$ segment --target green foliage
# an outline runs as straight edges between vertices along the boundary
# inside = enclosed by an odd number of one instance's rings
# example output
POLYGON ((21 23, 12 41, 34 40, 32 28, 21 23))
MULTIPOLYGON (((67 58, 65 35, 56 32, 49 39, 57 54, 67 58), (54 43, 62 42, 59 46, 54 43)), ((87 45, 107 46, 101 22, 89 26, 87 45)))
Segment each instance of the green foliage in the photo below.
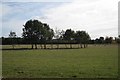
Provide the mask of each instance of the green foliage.
POLYGON ((105 39, 105 43, 106 43, 109 44, 107 43, 111 44, 113 40, 113 37, 106 37, 105 39))
POLYGON ((90 38, 89 34, 84 31, 77 31, 75 34, 75 40, 80 43, 87 43, 90 39, 90 38))
MULTIPOLYGON (((28 20, 24 26, 23 31, 23 38, 28 39, 26 40, 30 41, 31 44, 34 45, 32 44, 37 44, 39 40, 40 41, 44 41, 52 39, 52 38, 54 34, 53 30, 51 29, 50 29, 49 25, 48 25, 45 23, 41 23, 40 21, 36 20, 29 20, 29 22, 28 20)), ((33 46, 32 47, 33 49, 33 46)))
POLYGON ((53 36, 60 42, 63 42, 59 40, 65 40, 70 43, 74 40, 75 43, 75 40, 80 43, 87 43, 87 42, 90 38, 89 34, 84 31, 77 31, 76 33, 72 30, 71 29, 67 29, 65 32, 63 31, 56 30, 54 35, 54 31, 51 29, 50 29, 49 25, 45 23, 41 23, 40 21, 36 20, 29 20, 29 22, 28 20, 24 26, 23 31, 23 38, 28 39, 28 42, 29 40, 31 44, 37 44, 38 42, 39 41, 44 42, 46 45, 46 41, 48 40, 52 40, 53 36))
POLYGON ((40 35, 43 35, 41 34, 42 28, 42 23, 37 20, 32 20, 34 21, 30 20, 29 21, 28 20, 24 26, 23 31, 23 38, 24 38, 31 42, 32 44, 36 42, 34 41, 38 41, 40 35))
POLYGON ((64 39, 70 41, 74 39, 74 34, 75 34, 73 30, 69 29, 68 28, 65 32, 65 34, 63 36, 64 39))

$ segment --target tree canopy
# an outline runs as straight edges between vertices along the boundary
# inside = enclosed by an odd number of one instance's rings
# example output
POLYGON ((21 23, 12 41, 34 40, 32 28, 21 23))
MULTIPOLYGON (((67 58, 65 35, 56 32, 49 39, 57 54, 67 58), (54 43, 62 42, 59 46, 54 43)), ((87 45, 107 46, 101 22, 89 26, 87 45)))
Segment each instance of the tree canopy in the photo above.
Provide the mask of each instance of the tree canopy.
POLYGON ((52 38, 54 35, 54 33, 52 29, 50 29, 49 25, 45 23, 43 23, 37 20, 30 20, 26 22, 24 26, 23 24, 24 28, 23 29, 23 38, 24 38, 28 40, 29 40, 32 45, 32 49, 33 48, 33 44, 35 44, 35 48, 37 48, 37 45, 38 41, 44 41, 52 39, 52 38))

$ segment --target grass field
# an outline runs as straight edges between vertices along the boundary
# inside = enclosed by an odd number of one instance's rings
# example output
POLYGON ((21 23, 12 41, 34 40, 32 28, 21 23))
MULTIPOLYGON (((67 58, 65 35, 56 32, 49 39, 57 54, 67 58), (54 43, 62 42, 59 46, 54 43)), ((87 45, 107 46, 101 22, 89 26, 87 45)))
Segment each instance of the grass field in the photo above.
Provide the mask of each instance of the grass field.
POLYGON ((3 77, 12 78, 69 78, 73 77, 80 78, 116 78, 118 75, 118 50, 117 45, 108 45, 104 46, 102 45, 100 46, 89 46, 88 48, 78 49, 55 49, 51 50, 47 49, 48 50, 41 49, 35 50, 3 50, 2 54, 3 62, 3 66, 2 64, 3 70, 3 74, 2 72, 3 77))

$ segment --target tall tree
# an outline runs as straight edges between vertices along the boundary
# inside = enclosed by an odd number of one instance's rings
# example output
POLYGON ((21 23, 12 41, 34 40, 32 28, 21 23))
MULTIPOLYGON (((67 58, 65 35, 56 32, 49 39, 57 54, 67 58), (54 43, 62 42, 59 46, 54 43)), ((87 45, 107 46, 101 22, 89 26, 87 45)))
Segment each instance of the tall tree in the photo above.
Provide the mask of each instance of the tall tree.
POLYGON ((120 35, 118 35, 117 42, 119 45, 120 41, 120 35))
MULTIPOLYGON (((43 35, 42 39, 44 40, 44 48, 46 48, 46 43, 48 40, 51 41, 54 35, 54 33, 53 29, 50 29, 49 25, 45 23, 43 25, 43 35)), ((51 46, 52 48, 52 43, 51 46)))
POLYGON ((112 43, 113 39, 113 37, 106 37, 105 39, 105 43, 110 44, 112 43))
POLYGON ((70 48, 72 48, 72 43, 71 43, 73 39, 74 41, 74 34, 75 34, 73 30, 69 29, 68 28, 65 32, 65 34, 63 36, 64 39, 68 41, 69 44, 70 42, 70 48))
POLYGON ((53 37, 52 33, 53 35, 53 30, 48 27, 50 26, 45 23, 43 23, 37 20, 30 20, 26 22, 23 29, 23 38, 29 41, 32 46, 32 50, 34 46, 33 46, 35 43, 35 47, 37 50, 37 44, 40 40, 43 44, 44 42, 44 48, 46 48, 46 40, 51 39, 53 37))
POLYGON ((104 42, 104 37, 100 37, 99 40, 100 40, 100 44, 103 44, 104 42))
POLYGON ((90 38, 89 34, 84 31, 76 31, 75 38, 75 39, 80 45, 82 49, 82 44, 84 44, 84 48, 87 47, 87 44, 90 39, 90 38))
POLYGON ((9 35, 10 39, 11 39, 11 43, 14 50, 14 46, 16 35, 16 33, 11 31, 9 35))

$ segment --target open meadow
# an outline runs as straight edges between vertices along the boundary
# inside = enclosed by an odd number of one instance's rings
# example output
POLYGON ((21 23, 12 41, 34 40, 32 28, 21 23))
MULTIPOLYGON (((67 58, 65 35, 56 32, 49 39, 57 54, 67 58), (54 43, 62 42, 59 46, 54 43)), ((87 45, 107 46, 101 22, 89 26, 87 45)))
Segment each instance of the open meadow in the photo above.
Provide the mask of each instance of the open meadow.
MULTIPOLYGON (((116 45, 94 45, 89 45, 88 48, 72 49, 44 49, 22 50, 3 50, 2 53, 2 74, 4 78, 73 78, 71 77, 76 78, 116 78, 118 75, 118 46, 116 45)), ((4 44, 3 48, 7 47, 4 44)))

